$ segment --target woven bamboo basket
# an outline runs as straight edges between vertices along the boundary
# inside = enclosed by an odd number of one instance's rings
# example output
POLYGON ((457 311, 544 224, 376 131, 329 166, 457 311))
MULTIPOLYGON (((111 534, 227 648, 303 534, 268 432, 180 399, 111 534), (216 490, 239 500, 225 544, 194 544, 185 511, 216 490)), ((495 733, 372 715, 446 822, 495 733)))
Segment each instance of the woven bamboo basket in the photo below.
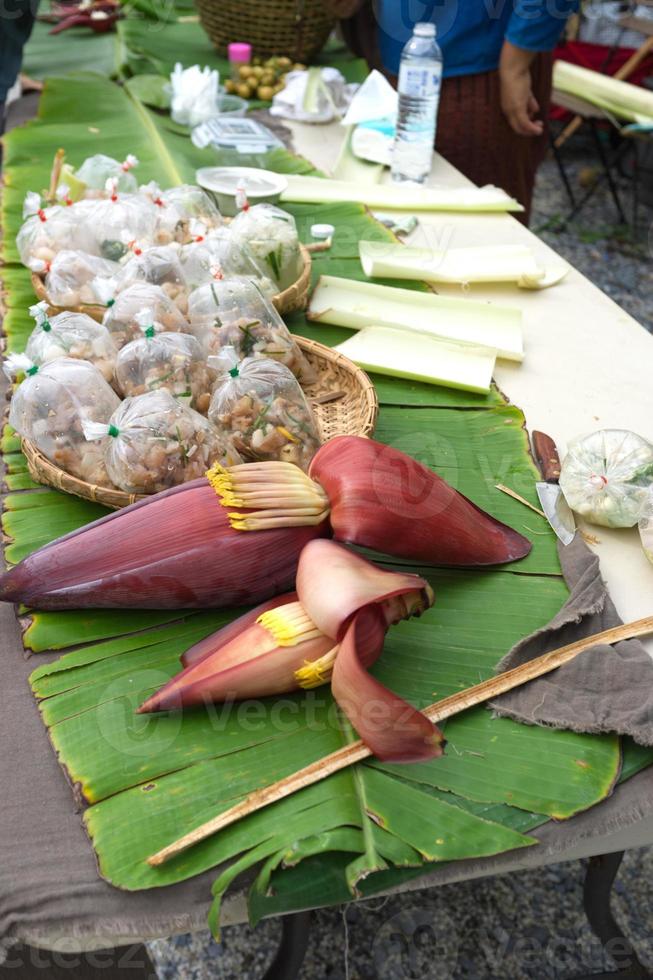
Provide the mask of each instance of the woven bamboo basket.
MULTIPOLYGON (((373 384, 367 375, 346 357, 318 342, 296 336, 299 346, 318 375, 318 380, 304 389, 318 423, 322 443, 338 435, 372 436, 378 413, 378 399, 373 384)), ((114 509, 119 509, 135 502, 145 496, 93 485, 69 474, 52 463, 28 439, 22 439, 22 448, 27 460, 30 475, 37 482, 114 509)))
POLYGON ((246 41, 252 44, 254 54, 261 56, 279 55, 288 57, 294 62, 307 62, 321 50, 336 22, 324 0, 196 0, 201 23, 214 46, 222 54, 226 54, 229 42, 246 41))
MULTIPOLYGON (((307 304, 311 281, 311 274, 312 264, 310 252, 304 245, 300 245, 303 262, 302 272, 297 280, 283 291, 272 297, 272 303, 281 315, 288 314, 305 309, 307 304)), ((91 317, 98 322, 102 322, 103 317, 106 312, 106 307, 99 305, 81 305, 69 307, 62 307, 51 304, 46 291, 44 279, 34 271, 31 275, 32 286, 37 299, 48 302, 51 316, 66 311, 84 313, 91 317)))

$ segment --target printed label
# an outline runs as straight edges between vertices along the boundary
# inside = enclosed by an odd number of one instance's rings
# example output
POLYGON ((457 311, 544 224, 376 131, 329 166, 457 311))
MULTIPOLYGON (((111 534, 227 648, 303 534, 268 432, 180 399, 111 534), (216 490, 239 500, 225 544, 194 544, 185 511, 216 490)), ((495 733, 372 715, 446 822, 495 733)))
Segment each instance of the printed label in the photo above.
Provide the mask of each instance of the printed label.
POLYGON ((416 66, 405 64, 400 66, 399 81, 399 93, 412 98, 432 98, 438 95, 440 88, 441 74, 440 70, 432 67, 416 66))

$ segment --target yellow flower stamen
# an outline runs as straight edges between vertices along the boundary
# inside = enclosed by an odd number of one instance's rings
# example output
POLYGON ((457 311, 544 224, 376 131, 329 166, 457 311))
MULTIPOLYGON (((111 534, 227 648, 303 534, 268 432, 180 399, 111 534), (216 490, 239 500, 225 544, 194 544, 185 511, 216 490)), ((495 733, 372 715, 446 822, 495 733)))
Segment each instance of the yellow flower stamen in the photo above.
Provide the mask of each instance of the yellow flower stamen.
POLYGON ((218 496, 222 505, 227 508, 236 508, 228 514, 232 528, 238 530, 260 530, 271 528, 294 526, 315 526, 325 520, 329 512, 329 501, 323 489, 298 467, 291 463, 271 461, 226 467, 216 464, 206 473, 206 477, 218 496), (241 508, 252 513, 237 513, 241 508))
POLYGON ((304 666, 295 671, 294 677, 299 684, 303 689, 312 689, 326 683, 330 680, 339 647, 335 646, 334 648, 315 661, 305 661, 304 666))
POLYGON ((311 639, 318 638, 323 635, 307 614, 300 602, 293 602, 268 610, 260 615, 256 621, 268 631, 279 646, 293 646, 311 639))

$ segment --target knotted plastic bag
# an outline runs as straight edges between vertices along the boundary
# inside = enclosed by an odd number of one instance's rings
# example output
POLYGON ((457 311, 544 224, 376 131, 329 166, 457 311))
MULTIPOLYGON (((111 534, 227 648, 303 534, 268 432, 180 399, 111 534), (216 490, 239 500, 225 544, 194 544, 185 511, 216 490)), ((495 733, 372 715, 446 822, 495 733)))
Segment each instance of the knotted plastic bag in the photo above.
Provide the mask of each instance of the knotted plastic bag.
POLYGON ((188 304, 188 317, 192 330, 200 340, 209 354, 217 354, 225 346, 233 347, 239 360, 248 357, 268 357, 285 364, 302 383, 309 383, 315 379, 315 373, 274 307, 268 302, 254 284, 247 279, 234 277, 230 279, 215 280, 200 287, 190 294, 188 304))
POLYGON ((198 340, 191 334, 163 332, 161 326, 154 321, 151 309, 144 309, 135 316, 143 335, 122 348, 117 356, 115 374, 117 385, 123 396, 136 396, 162 388, 167 389, 178 401, 206 414, 209 403, 214 374, 207 364, 205 354, 198 340))
POLYGON ((217 379, 209 408, 209 418, 221 432, 230 437, 238 450, 245 458, 257 460, 279 460, 292 463, 307 471, 311 460, 320 445, 317 423, 296 378, 285 365, 267 358, 249 358, 239 361, 233 348, 227 346, 220 355, 209 358, 210 365, 217 371, 217 379))
POLYGON ((85 184, 87 189, 85 193, 87 197, 105 197, 108 180, 115 179, 117 192, 132 194, 137 193, 138 187, 136 176, 131 172, 140 163, 133 154, 129 154, 122 162, 103 154, 96 154, 85 159, 81 166, 74 172, 74 177, 85 184))
POLYGON ((234 448, 204 416, 181 404, 164 388, 142 395, 125 399, 107 423, 100 425, 86 424, 85 431, 88 439, 99 439, 105 446, 106 469, 114 483, 126 492, 144 494, 155 493, 200 477, 216 462, 228 466, 243 462, 234 448))
POLYGON ((45 278, 45 289, 50 303, 55 306, 68 307, 83 305, 92 305, 97 303, 97 297, 92 282, 97 277, 108 278, 116 276, 120 270, 118 263, 85 252, 67 249, 63 249, 56 254, 50 265, 45 278))
POLYGON ((140 189, 156 207, 157 220, 155 240, 157 244, 164 245, 175 241, 181 244, 202 239, 211 229, 219 227, 222 222, 220 213, 208 195, 197 185, 180 185, 163 191, 152 181, 140 189))
POLYGON ((106 423, 120 404, 118 397, 95 366, 89 362, 65 357, 59 358, 39 367, 24 354, 12 354, 5 360, 5 372, 12 378, 23 372, 26 376, 12 396, 9 418, 10 424, 20 435, 34 443, 49 460, 69 473, 93 485, 111 487, 111 482, 106 471, 102 444, 87 440, 83 428, 85 422, 106 423))
POLYGON ((187 307, 187 289, 179 256, 179 246, 172 245, 151 247, 137 251, 126 263, 116 281, 117 294, 135 282, 144 282, 160 286, 181 312, 185 314, 187 307))
POLYGON ((102 321, 112 335, 119 348, 141 336, 141 330, 137 318, 138 314, 144 309, 151 309, 152 319, 159 324, 163 331, 178 332, 189 332, 190 328, 188 322, 175 304, 161 287, 144 281, 136 281, 119 292, 115 281, 108 280, 94 283, 99 301, 108 306, 102 321))
POLYGON ((571 443, 561 468, 560 485, 570 507, 592 523, 608 527, 631 527, 637 523, 649 488, 653 483, 653 446, 637 434, 626 430, 606 429, 578 438, 571 443))
POLYGON ((42 365, 61 357, 67 357, 90 362, 98 369, 106 381, 112 383, 116 358, 118 351, 115 343, 106 327, 85 314, 71 311, 65 311, 52 317, 47 315, 47 303, 43 302, 30 307, 30 313, 34 318, 36 324, 27 342, 25 353, 35 365, 42 365))
POLYGON ((99 254, 103 257, 115 261, 120 261, 131 251, 139 251, 152 244, 154 240, 157 218, 155 206, 143 195, 118 193, 115 178, 107 180, 107 198, 94 201, 80 201, 72 207, 84 213, 87 226, 94 236, 99 254))
POLYGON ((256 261, 250 249, 245 243, 237 244, 228 226, 223 226, 182 247, 180 255, 184 276, 189 292, 204 284, 218 279, 244 276, 255 284, 267 299, 271 299, 278 291, 278 287, 268 275, 262 265, 256 261))
POLYGON ((295 221, 289 213, 274 205, 265 203, 245 207, 234 219, 230 227, 231 234, 238 245, 248 245, 255 259, 278 286, 280 290, 284 290, 297 281, 303 270, 303 261, 295 221))
POLYGON ((84 222, 78 222, 73 206, 64 206, 58 205, 43 207, 40 196, 32 192, 28 192, 25 198, 23 209, 24 221, 16 237, 16 243, 22 264, 40 274, 45 274, 59 250, 75 248, 90 252, 96 252, 94 239, 84 222))

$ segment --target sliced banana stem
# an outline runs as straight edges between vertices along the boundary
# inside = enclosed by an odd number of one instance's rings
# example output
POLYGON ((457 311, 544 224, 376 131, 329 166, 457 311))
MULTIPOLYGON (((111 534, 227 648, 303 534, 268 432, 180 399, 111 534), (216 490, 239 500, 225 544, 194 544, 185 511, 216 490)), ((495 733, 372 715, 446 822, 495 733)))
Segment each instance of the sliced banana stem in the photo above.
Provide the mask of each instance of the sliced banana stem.
MULTIPOLYGON (((611 644, 653 632, 653 616, 606 630, 550 652, 435 703, 423 711, 430 721, 437 723, 473 706, 514 689, 567 663, 584 651, 598 644, 611 644)), ((252 793, 239 803, 209 820, 149 857, 146 862, 151 866, 162 865, 192 846, 252 813, 257 811, 366 758, 372 754, 364 743, 358 741, 348 745, 277 782, 252 793)))

